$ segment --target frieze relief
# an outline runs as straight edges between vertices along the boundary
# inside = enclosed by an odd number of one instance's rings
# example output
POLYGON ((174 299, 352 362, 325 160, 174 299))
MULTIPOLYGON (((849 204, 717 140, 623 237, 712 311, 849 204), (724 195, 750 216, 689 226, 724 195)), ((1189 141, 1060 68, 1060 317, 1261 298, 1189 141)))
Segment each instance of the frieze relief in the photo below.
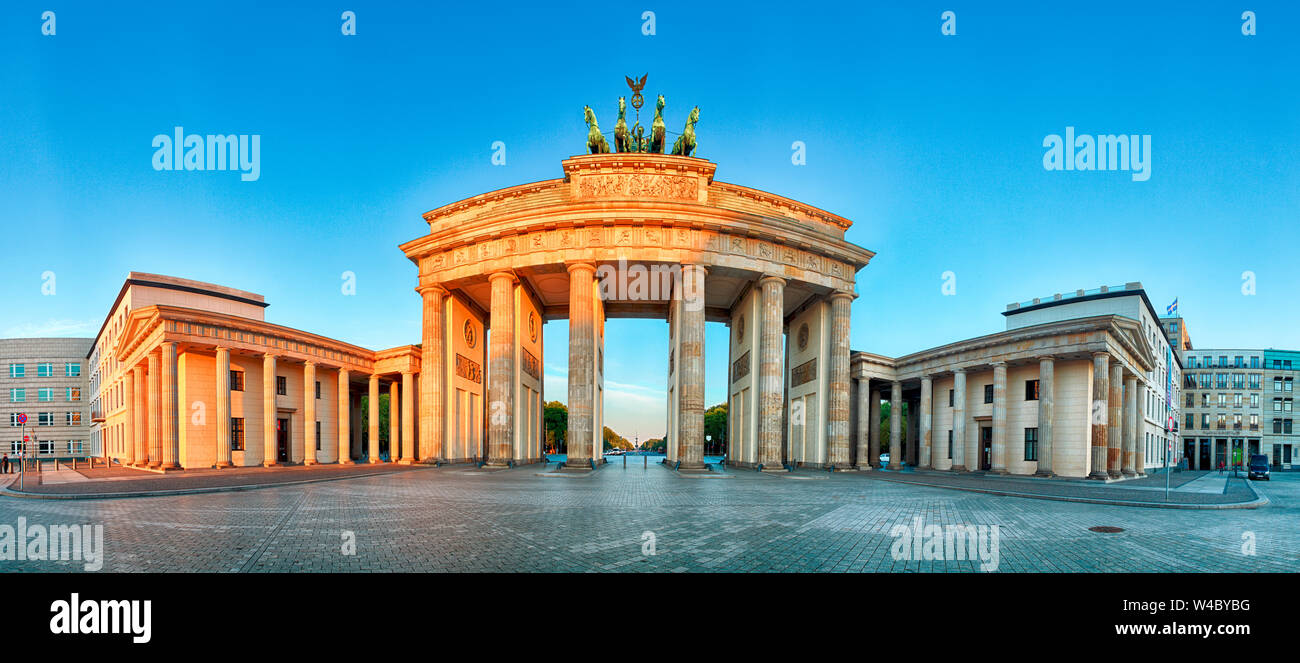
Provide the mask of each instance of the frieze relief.
POLYGON ((578 195, 582 198, 661 198, 693 201, 698 200, 699 181, 694 177, 648 173, 611 173, 581 175, 578 181, 578 195))

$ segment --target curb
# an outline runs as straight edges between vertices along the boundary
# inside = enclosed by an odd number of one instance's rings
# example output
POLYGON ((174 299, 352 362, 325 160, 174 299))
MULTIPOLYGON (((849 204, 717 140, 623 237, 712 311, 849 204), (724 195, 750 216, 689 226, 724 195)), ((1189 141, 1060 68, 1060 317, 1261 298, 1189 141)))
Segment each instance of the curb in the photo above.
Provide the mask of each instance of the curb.
POLYGON ((1269 504, 1269 500, 1261 495, 1247 482, 1248 487, 1256 499, 1251 501, 1223 504, 1201 504, 1146 502, 1052 495, 1025 493, 1003 490, 943 485, 874 475, 882 480, 934 488, 972 492, 994 495, 1067 502, 1135 507, 1195 510, 1252 509, 1269 504))
MULTIPOLYGON (((330 477, 264 484, 242 484, 231 486, 220 486, 197 488, 150 491, 138 491, 107 493, 57 494, 28 493, 11 490, 8 485, 0 487, 0 496, 16 499, 75 500, 93 500, 177 496, 212 493, 235 492, 337 481, 388 475, 412 470, 400 470, 398 471, 375 472, 339 477, 330 477)), ((434 469, 432 465, 426 469, 434 469)))

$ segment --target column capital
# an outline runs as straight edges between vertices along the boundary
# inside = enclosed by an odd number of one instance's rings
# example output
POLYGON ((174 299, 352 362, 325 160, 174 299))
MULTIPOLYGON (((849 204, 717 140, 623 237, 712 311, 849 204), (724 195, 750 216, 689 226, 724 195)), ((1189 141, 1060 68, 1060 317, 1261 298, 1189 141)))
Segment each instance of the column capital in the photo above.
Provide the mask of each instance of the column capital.
POLYGON ((596 269, 595 263, 591 261, 566 261, 566 270, 571 274, 576 270, 587 270, 594 273, 596 269))
POLYGON ((697 263, 682 263, 682 267, 683 271, 689 269, 693 269, 703 271, 706 276, 709 270, 707 266, 703 264, 697 263))
POLYGON ((1096 351, 1091 354, 1094 359, 1101 358, 1105 358, 1109 359, 1111 354, 1107 351, 1096 351))
POLYGON ((954 375, 960 374, 964 375, 967 371, 967 367, 957 367, 951 370, 954 375))
POLYGON ((1007 367, 1007 362, 1003 360, 996 360, 989 362, 990 366, 995 368, 1000 367, 1007 367))
POLYGON ((1047 354, 1049 355, 1039 355, 1037 359, 1041 362, 1045 361, 1053 361, 1057 358, 1053 355, 1047 354))
POLYGON ((309 366, 314 367, 318 366, 316 362, 312 360, 305 360, 304 362, 304 366, 309 366))
POLYGON ((503 279, 509 279, 512 284, 519 280, 514 271, 510 269, 493 272, 489 274, 488 279, 491 282, 503 279))
POLYGON ((931 374, 923 374, 920 379, 921 379, 923 383, 928 381, 932 382, 935 376, 931 374))
POLYGON ((840 290, 836 290, 827 296, 829 300, 834 300, 837 298, 847 298, 850 302, 859 296, 855 293, 850 291, 840 290))
POLYGON ((428 285, 421 285, 416 287, 415 291, 423 297, 435 294, 445 296, 449 293, 444 287, 439 284, 432 284, 428 285))
POLYGON ((772 274, 763 274, 756 282, 761 285, 770 281, 778 283, 783 286, 788 282, 785 278, 772 274))

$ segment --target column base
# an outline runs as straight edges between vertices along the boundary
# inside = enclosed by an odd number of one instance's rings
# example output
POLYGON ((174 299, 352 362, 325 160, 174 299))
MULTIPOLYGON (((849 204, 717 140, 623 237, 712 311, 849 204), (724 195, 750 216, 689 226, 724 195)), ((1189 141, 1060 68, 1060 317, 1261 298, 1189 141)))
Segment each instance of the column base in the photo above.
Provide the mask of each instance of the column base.
POLYGON ((303 465, 306 466, 316 465, 320 463, 319 462, 313 459, 308 459, 303 462, 303 465))
POLYGON ((401 458, 396 462, 401 465, 410 465, 415 464, 416 461, 410 458, 401 458))
POLYGON ((337 462, 337 464, 342 465, 353 465, 357 464, 355 460, 349 459, 344 459, 337 462))
POLYGON ((992 469, 987 472, 987 474, 994 475, 1008 475, 1009 471, 1003 468, 999 468, 997 469, 992 469))
POLYGON ((263 467, 275 467, 281 464, 276 461, 264 461, 262 464, 263 467))
POLYGON ((1137 473, 1130 469, 1126 469, 1121 471, 1122 475, 1127 478, 1133 478, 1137 476, 1137 473))
POLYGON ((1089 474, 1087 478, 1091 479, 1100 480, 1108 480, 1110 475, 1104 470, 1094 470, 1089 474))
POLYGON ((903 465, 900 463, 890 462, 886 469, 890 471, 898 471, 902 470, 903 465))
POLYGON ((931 466, 927 465, 918 465, 916 469, 921 470, 927 470, 931 469, 931 466))
POLYGON ((855 466, 854 470, 860 472, 866 472, 874 470, 870 465, 859 465, 855 466))
POLYGON ((229 468, 233 466, 232 462, 226 461, 220 461, 213 467, 220 469, 229 468))
POLYGON ((1121 473, 1118 471, 1107 470, 1107 476, 1111 479, 1117 479, 1121 478, 1121 473))
POLYGON ((1041 469, 1037 471, 1032 475, 1038 477, 1042 477, 1049 478, 1057 475, 1049 469, 1041 469))
POLYGON ((371 459, 366 462, 369 464, 382 464, 386 462, 381 459, 375 458, 376 459, 371 459))
POLYGON ((953 465, 948 471, 955 472, 966 472, 968 471, 964 465, 953 465))

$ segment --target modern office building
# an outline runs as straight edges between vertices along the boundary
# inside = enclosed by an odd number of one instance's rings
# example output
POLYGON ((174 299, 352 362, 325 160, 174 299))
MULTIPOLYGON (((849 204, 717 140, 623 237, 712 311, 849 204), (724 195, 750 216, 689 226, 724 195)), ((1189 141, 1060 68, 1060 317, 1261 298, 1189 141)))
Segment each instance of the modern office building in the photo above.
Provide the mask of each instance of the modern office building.
POLYGON ((93 455, 97 451, 92 447, 88 405, 86 356, 92 340, 87 338, 17 338, 0 340, 0 404, 0 421, 6 422, 0 441, 0 450, 11 454, 22 449, 24 425, 20 421, 26 416, 26 434, 32 444, 28 448, 45 456, 93 455))
POLYGON ((1177 439, 1176 415, 1181 367, 1162 330, 1157 315, 1138 282, 1011 304, 1006 308, 1006 330, 893 359, 857 351, 852 356, 851 374, 857 381, 854 403, 859 467, 876 466, 882 443, 878 416, 881 399, 888 393, 892 412, 901 412, 904 401, 908 403, 908 439, 917 440, 902 453, 901 417, 890 417, 890 469, 913 463, 920 468, 1111 479, 1136 476, 1163 465, 1166 446, 1177 439))
POLYGON ((1294 422, 1293 390, 1300 364, 1300 352, 1267 349, 1201 349, 1185 350, 1186 371, 1184 379, 1184 453, 1191 469, 1214 469, 1221 463, 1227 468, 1253 454, 1265 454, 1277 469, 1290 469, 1297 443, 1294 422))

